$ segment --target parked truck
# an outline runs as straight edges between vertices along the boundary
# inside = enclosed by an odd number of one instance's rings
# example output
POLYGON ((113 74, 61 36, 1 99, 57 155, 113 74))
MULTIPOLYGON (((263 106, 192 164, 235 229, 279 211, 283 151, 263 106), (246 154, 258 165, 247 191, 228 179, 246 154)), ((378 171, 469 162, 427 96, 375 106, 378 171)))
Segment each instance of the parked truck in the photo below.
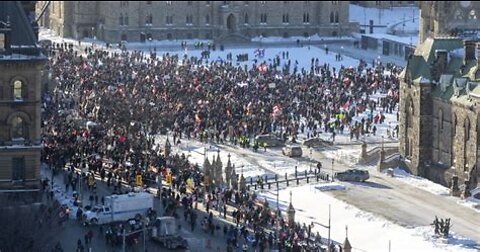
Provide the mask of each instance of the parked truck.
POLYGON ((181 248, 186 249, 188 248, 188 244, 187 240, 180 236, 178 230, 177 223, 175 218, 170 216, 165 216, 163 217, 157 217, 154 223, 152 231, 152 239, 160 243, 160 245, 168 249, 174 249, 181 248))
POLYGON ((105 197, 105 204, 102 206, 94 206, 91 210, 87 211, 84 216, 87 223, 94 224, 102 224, 119 221, 126 221, 132 219, 139 219, 147 213, 149 209, 153 208, 154 195, 144 192, 140 192, 138 193, 131 193, 120 195, 113 195, 105 197))

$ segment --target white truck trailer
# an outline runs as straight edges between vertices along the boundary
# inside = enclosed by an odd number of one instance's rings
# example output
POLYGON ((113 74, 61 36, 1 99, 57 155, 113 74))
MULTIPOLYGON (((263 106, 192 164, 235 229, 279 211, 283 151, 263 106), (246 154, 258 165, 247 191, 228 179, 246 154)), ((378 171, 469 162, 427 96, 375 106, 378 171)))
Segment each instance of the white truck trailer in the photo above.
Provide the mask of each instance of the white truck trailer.
POLYGON ((113 195, 105 197, 105 206, 96 206, 85 213, 85 222, 92 224, 102 224, 119 221, 126 221, 134 218, 139 219, 146 214, 149 209, 153 207, 154 196, 145 192, 138 193, 131 193, 120 195, 113 195))

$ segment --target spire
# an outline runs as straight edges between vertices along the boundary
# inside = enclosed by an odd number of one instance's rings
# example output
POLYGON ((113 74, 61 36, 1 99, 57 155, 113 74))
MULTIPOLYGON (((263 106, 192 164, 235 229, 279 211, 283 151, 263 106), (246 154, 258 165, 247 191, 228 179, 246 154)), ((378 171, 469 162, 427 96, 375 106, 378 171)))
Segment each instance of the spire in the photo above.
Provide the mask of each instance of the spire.
POLYGON ((217 149, 217 166, 218 164, 220 168, 222 165, 221 159, 220 156, 220 151, 221 150, 217 149))
POLYGON ((343 251, 346 252, 351 252, 352 248, 352 247, 348 239, 348 226, 346 226, 346 237, 343 244, 343 251))

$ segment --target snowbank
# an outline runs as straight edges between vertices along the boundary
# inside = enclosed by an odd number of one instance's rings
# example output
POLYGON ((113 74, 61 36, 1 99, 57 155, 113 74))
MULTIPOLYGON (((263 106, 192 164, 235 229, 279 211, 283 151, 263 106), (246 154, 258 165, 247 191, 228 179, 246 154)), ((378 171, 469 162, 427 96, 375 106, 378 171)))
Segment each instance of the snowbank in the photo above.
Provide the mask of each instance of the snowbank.
POLYGON ((317 189, 321 191, 326 191, 341 190, 345 190, 346 188, 345 186, 334 182, 330 183, 328 183, 320 184, 315 186, 315 189, 317 189))
POLYGON ((399 168, 395 168, 394 171, 394 176, 395 178, 411 185, 418 188, 429 192, 433 194, 446 196, 450 194, 450 189, 443 186, 439 184, 437 184, 425 178, 420 177, 410 174, 403 170, 399 168))

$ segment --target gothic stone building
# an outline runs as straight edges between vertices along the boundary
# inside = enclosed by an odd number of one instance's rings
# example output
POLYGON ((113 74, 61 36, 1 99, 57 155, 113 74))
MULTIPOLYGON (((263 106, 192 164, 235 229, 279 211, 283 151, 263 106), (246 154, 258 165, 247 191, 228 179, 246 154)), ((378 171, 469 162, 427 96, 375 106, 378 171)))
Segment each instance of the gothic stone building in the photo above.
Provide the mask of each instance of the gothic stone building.
POLYGON ((468 184, 471 189, 476 187, 479 175, 480 151, 480 43, 456 38, 428 38, 418 46, 413 55, 409 58, 406 69, 401 73, 400 98, 400 151, 405 165, 413 174, 425 177, 436 182, 450 186, 453 176, 458 176, 460 185, 468 184))
MULTIPOLYGON (((301 36, 307 37, 317 34, 324 36, 340 36, 358 30, 358 25, 349 22, 349 1, 194 1, 52 1, 39 21, 40 25, 51 29, 60 36, 81 39, 87 37, 100 39, 107 42, 117 43, 122 40, 129 41, 161 40, 186 39, 205 39, 243 41, 248 41, 253 37, 263 37, 276 36, 280 37, 301 36)), ((41 12, 48 1, 37 1, 37 14, 41 12)))
POLYGON ((0 3, 0 191, 35 191, 39 189, 40 183, 41 123, 41 110, 40 79, 42 70, 47 58, 41 54, 36 37, 29 19, 25 13, 20 1, 5 1, 0 3))
POLYGON ((448 36, 475 37, 479 38, 480 23, 478 19, 480 8, 480 2, 476 1, 420 1, 420 12, 419 43, 421 43, 429 37, 448 36))

